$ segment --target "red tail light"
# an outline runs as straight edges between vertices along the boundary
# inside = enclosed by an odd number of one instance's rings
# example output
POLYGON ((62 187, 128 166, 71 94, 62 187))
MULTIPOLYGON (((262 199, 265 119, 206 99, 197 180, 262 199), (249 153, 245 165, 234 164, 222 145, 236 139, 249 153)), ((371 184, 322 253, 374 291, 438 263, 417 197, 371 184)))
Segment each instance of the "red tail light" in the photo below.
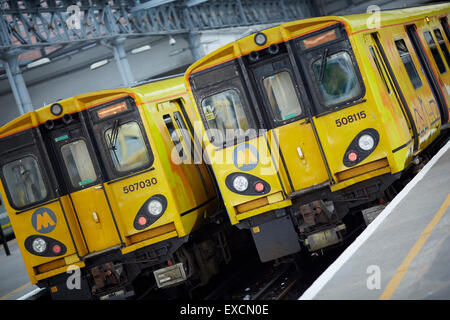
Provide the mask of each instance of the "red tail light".
POLYGON ((353 162, 354 160, 355 162, 357 158, 357 154, 354 152, 352 152, 348 154, 348 159, 353 162))
POLYGON ((138 219, 138 223, 143 226, 144 225, 147 223, 147 219, 143 216, 138 219))
POLYGON ((264 189, 264 184, 261 182, 257 182, 254 187, 255 189, 255 191, 260 192, 262 192, 264 189))
POLYGON ((59 254, 61 251, 61 246, 57 244, 55 244, 52 248, 52 249, 55 254, 59 254))

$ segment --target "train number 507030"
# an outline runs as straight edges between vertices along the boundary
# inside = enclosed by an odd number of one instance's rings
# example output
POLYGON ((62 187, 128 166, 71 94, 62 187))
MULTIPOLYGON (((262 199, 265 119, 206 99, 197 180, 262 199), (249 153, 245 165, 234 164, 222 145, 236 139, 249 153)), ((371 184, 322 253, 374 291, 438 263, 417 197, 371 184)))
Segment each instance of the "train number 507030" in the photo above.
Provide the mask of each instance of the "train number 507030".
POLYGON ((130 192, 133 192, 138 190, 141 189, 147 188, 157 183, 157 180, 154 176, 153 178, 142 181, 126 186, 123 187, 123 192, 126 194, 130 192))

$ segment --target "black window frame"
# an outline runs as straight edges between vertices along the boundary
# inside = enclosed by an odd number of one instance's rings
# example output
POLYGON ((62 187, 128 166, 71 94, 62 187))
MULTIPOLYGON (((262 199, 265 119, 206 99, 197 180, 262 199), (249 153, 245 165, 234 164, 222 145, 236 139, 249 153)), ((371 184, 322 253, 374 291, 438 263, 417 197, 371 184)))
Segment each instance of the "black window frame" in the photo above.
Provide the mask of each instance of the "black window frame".
POLYGON ((45 143, 49 148, 49 155, 51 162, 59 165, 54 167, 53 169, 61 188, 62 193, 65 194, 79 191, 93 186, 100 183, 103 179, 103 173, 96 151, 94 144, 89 134, 89 130, 83 117, 83 111, 70 114, 72 120, 68 125, 59 120, 55 120, 55 127, 51 129, 47 129, 43 126, 45 143), (77 187, 73 186, 69 173, 64 161, 61 149, 64 145, 77 141, 82 139, 85 143, 87 148, 97 176, 97 180, 77 187), (65 140, 57 138, 66 136, 65 140))
POLYGON ((9 205, 14 209, 19 212, 23 212, 40 205, 46 203, 52 199, 52 189, 48 188, 49 184, 49 180, 43 167, 41 163, 40 158, 37 154, 30 152, 25 152, 27 153, 22 153, 10 158, 6 162, 2 162, 0 169, 0 174, 6 195, 8 199, 9 205), (24 206, 17 206, 13 200, 7 181, 4 175, 4 167, 9 164, 23 159, 27 158, 30 157, 34 159, 40 171, 43 183, 46 188, 46 197, 41 200, 30 203, 24 206))
MULTIPOLYGON (((192 161, 189 163, 194 163, 195 155, 197 152, 198 159, 201 159, 201 154, 199 155, 193 139, 185 121, 183 116, 180 111, 177 111, 173 112, 173 118, 175 121, 177 125, 180 130, 183 130, 182 133, 183 139, 185 140, 185 144, 191 152, 190 157, 191 157, 190 161, 192 161), (188 136, 184 136, 183 132, 187 132, 188 136), (190 146, 188 144, 189 142, 190 146)), ((179 100, 178 100, 174 102, 179 104, 183 103, 179 100)))
POLYGON ((312 111, 314 116, 321 116, 363 102, 366 94, 366 87, 361 73, 361 69, 359 66, 348 35, 344 25, 338 22, 332 25, 295 38, 295 50, 293 53, 304 72, 305 81, 309 89, 312 100, 311 106, 313 105, 312 111), (315 76, 312 66, 314 62, 321 58, 326 48, 328 48, 327 57, 340 52, 346 52, 350 57, 360 89, 360 94, 341 102, 326 106, 323 95, 315 76), (302 41, 307 39, 329 31, 336 28, 340 30, 340 36, 335 39, 307 49, 302 49, 302 41))
POLYGON ((296 87, 295 79, 295 75, 293 74, 293 70, 289 70, 288 68, 283 68, 269 74, 267 74, 263 77, 260 80, 262 87, 260 88, 264 89, 264 99, 268 100, 267 94, 267 90, 265 88, 264 84, 264 80, 271 76, 272 76, 286 72, 289 74, 292 84, 294 88, 299 105, 301 109, 301 113, 293 117, 283 120, 276 120, 273 113, 273 109, 269 101, 267 101, 269 107, 270 107, 269 111, 271 115, 272 120, 274 127, 282 126, 302 119, 306 117, 307 112, 306 111, 304 106, 303 108, 301 97, 300 99, 299 93, 296 87))
POLYGON ((400 58, 402 64, 413 88, 415 90, 417 90, 423 87, 423 82, 418 71, 413 59, 410 51, 408 47, 407 48, 406 40, 403 38, 395 38, 397 39, 393 39, 395 49, 397 52, 400 58), (406 55, 410 58, 412 65, 414 68, 414 72, 416 76, 420 81, 420 86, 416 87, 412 78, 411 77, 410 73, 409 73, 405 63, 403 60, 403 56, 407 56, 406 55), (397 46, 397 41, 403 41, 404 44, 407 51, 408 52, 402 55, 399 50, 397 46))
MULTIPOLYGON (((220 88, 216 88, 216 90, 210 91, 210 95, 205 95, 200 102, 201 114, 202 119, 204 123, 206 130, 210 129, 219 130, 214 128, 210 128, 205 115, 202 104, 204 100, 209 98, 215 95, 223 93, 231 90, 236 92, 240 100, 243 107, 244 111, 248 111, 244 105, 243 100, 243 94, 241 90, 240 90, 238 86, 227 86, 220 88)), ((242 137, 246 137, 246 135, 236 136, 231 140, 226 140, 226 132, 223 138, 223 144, 217 144, 213 141, 211 141, 211 136, 207 135, 209 140, 214 146, 219 147, 226 147, 237 144, 236 140, 238 140, 242 137)), ((249 113, 243 112, 247 115, 249 113)), ((249 122, 249 128, 251 125, 249 122)), ((233 130, 239 130, 238 128, 233 130)), ((249 119, 247 116, 247 120, 249 119)))
POLYGON ((152 149, 143 122, 135 100, 129 95, 125 97, 121 97, 105 103, 93 107, 88 110, 88 118, 90 123, 90 127, 92 131, 91 135, 100 154, 98 158, 101 163, 103 164, 107 177, 106 181, 109 181, 125 177, 152 167, 155 161, 155 157, 152 149), (131 122, 136 122, 140 129, 149 160, 149 163, 136 168, 125 171, 118 171, 112 159, 108 145, 109 143, 106 138, 106 131, 112 129, 116 120, 119 120, 118 124, 118 128, 121 126, 131 122), (121 112, 117 114, 103 118, 98 118, 97 113, 99 110, 113 105, 123 101, 127 101, 128 110, 121 112))
POLYGON ((445 41, 445 39, 440 29, 438 28, 436 28, 432 30, 437 41, 438 45, 441 49, 444 55, 444 57, 447 63, 447 65, 450 69, 450 55, 449 50, 445 41), (437 36, 437 32, 439 32, 440 36, 442 39, 443 40, 439 40, 437 36))
POLYGON ((440 74, 445 74, 448 70, 446 66, 443 58, 442 58, 438 44, 434 38, 433 33, 429 30, 424 30, 423 35, 424 33, 425 40, 428 46, 428 48, 432 54, 435 63, 437 67, 440 74), (430 36, 433 43, 433 48, 432 46, 428 40, 427 35, 426 37, 427 32, 430 36), (440 67, 441 64, 442 66, 444 70, 443 71, 440 67), (435 49, 435 51, 432 50, 435 49))
POLYGON ((186 159, 184 148, 181 142, 181 138, 179 134, 177 133, 177 129, 174 125, 176 121, 174 121, 173 117, 173 113, 167 113, 162 115, 163 121, 169 134, 169 137, 173 144, 175 148, 178 148, 178 156, 183 163, 186 159), (173 133, 175 133, 178 137, 178 143, 176 143, 173 139, 173 133), (173 130, 172 131, 165 119, 166 118, 170 119, 170 123, 173 128, 173 130))
POLYGON ((379 62, 379 57, 377 56, 377 52, 375 52, 375 48, 371 45, 369 45, 368 49, 376 66, 381 79, 382 79, 382 83, 383 82, 388 94, 392 93, 391 92, 391 90, 387 82, 387 80, 383 72, 380 61, 379 62))
POLYGON ((70 192, 74 192, 85 189, 91 187, 100 183, 102 179, 102 175, 97 163, 98 159, 96 159, 94 151, 92 148, 91 143, 87 137, 83 136, 77 137, 70 137, 57 145, 54 146, 58 148, 58 158, 60 158, 61 166, 64 166, 64 170, 62 170, 63 177, 66 181, 66 185, 69 191, 70 192), (64 156, 62 150, 63 147, 67 145, 80 140, 84 142, 88 151, 96 176, 95 180, 88 183, 82 185, 74 186, 68 169, 64 160, 64 156))
POLYGON ((287 53, 276 55, 268 59, 265 59, 251 66, 251 68, 256 87, 255 90, 259 92, 260 99, 262 98, 265 111, 268 117, 270 124, 270 128, 275 128, 283 126, 288 124, 294 122, 301 120, 309 116, 308 112, 308 108, 305 103, 302 95, 299 90, 299 86, 297 82, 297 78, 294 71, 294 67, 290 58, 289 54, 287 53), (268 98, 267 92, 264 85, 264 79, 282 72, 288 72, 291 78, 292 83, 296 94, 297 99, 302 110, 301 114, 291 118, 279 121, 275 119, 273 112, 272 107, 268 98), (285 67, 277 69, 272 72, 267 73, 260 77, 256 78, 255 69, 258 69, 260 66, 275 62, 278 60, 283 60, 285 58, 291 67, 292 68, 285 67))
POLYGON ((58 197, 60 191, 57 181, 52 173, 54 172, 49 159, 45 148, 43 142, 39 127, 34 127, 5 137, 0 139, 0 176, 5 192, 7 200, 3 199, 4 201, 8 201, 9 205, 19 214, 53 201, 58 197), (4 176, 3 175, 3 169, 4 165, 31 155, 36 158, 44 183, 47 188, 47 197, 42 200, 23 207, 17 207, 12 200, 12 198, 4 176))
POLYGON ((444 32, 447 38, 447 40, 450 44, 450 27, 448 22, 448 18, 446 17, 442 17, 440 20, 440 22, 444 30, 444 32))
POLYGON ((214 95, 230 90, 235 90, 238 94, 249 123, 249 129, 251 133, 256 132, 256 135, 243 135, 236 137, 232 140, 225 140, 226 136, 225 136, 222 144, 218 144, 212 141, 211 142, 211 137, 208 133, 208 139, 218 150, 236 145, 246 139, 254 139, 260 135, 259 124, 253 110, 250 105, 249 97, 246 90, 246 85, 236 59, 195 73, 190 75, 189 80, 191 87, 195 89, 194 94, 197 110, 201 118, 204 127, 207 132, 210 128, 207 122, 202 105, 203 100, 214 95), (211 72, 216 72, 229 67, 234 66, 236 74, 232 77, 220 80, 216 78, 216 81, 212 84, 199 87, 196 86, 196 79, 201 76, 211 72))

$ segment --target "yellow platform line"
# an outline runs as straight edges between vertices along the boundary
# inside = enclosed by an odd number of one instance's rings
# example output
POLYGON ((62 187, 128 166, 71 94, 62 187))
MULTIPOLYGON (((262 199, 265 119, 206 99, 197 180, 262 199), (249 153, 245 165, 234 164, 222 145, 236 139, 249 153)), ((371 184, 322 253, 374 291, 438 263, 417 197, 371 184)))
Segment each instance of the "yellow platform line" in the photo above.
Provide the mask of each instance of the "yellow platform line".
POLYGON ((450 205, 450 195, 449 193, 446 199, 436 214, 431 221, 423 231, 419 238, 411 249, 406 257, 386 287, 384 291, 379 298, 381 300, 387 300, 391 298, 395 292, 406 273, 407 273, 409 266, 424 245, 431 234, 432 230, 437 224, 440 220, 450 205))
POLYGON ((6 298, 13 294, 22 290, 32 284, 28 283, 30 282, 27 283, 16 289, 1 297, 0 300, 6 300, 6 298))

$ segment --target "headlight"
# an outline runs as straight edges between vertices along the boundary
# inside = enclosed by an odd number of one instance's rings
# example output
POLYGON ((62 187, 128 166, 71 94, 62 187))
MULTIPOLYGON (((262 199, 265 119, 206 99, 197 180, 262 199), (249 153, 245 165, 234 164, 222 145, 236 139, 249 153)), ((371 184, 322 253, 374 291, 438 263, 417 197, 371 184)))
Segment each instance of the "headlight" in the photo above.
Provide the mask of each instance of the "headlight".
POLYGON ((265 34, 260 32, 258 33, 254 36, 254 41, 257 45, 261 46, 265 44, 266 44, 267 40, 267 38, 265 34))
POLYGON ((241 192, 245 191, 248 187, 248 180, 246 177, 242 176, 238 176, 234 178, 233 182, 233 186, 237 191, 241 192))
POLYGON ((162 203, 160 201, 156 200, 153 200, 149 202, 148 207, 148 211, 151 215, 156 216, 160 215, 163 209, 162 203))
POLYGON ((362 150, 367 151, 371 150, 374 146, 375 142, 373 137, 371 135, 365 134, 359 138, 358 143, 359 146, 362 150))
POLYGON ((50 108, 52 114, 56 116, 58 116, 62 113, 63 109, 61 105, 57 103, 53 104, 50 108))
POLYGON ((38 253, 42 253, 46 250, 47 246, 47 243, 41 238, 37 238, 33 240, 32 245, 33 250, 38 253))

